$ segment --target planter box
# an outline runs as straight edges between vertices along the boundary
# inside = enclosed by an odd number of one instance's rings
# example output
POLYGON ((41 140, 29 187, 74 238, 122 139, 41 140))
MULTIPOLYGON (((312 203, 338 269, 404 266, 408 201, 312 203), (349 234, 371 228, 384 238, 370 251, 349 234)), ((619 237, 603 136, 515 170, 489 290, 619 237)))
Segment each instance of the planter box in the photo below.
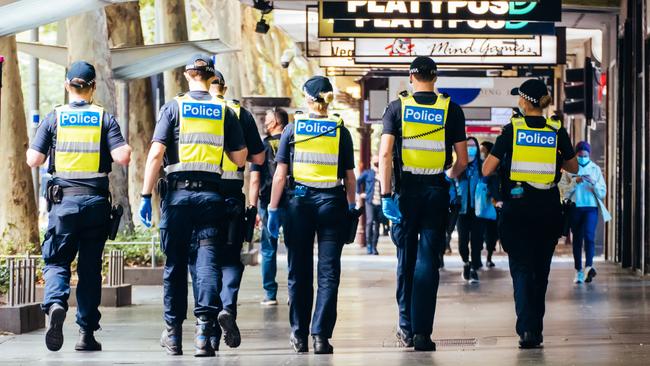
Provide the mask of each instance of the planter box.
POLYGON ((162 267, 150 268, 152 267, 124 267, 124 282, 131 284, 135 286, 162 286, 163 282, 163 274, 164 268, 162 267))
MULTIPOLYGON (((132 287, 130 284, 126 284, 119 286, 111 286, 103 285, 102 288, 101 302, 100 306, 105 307, 118 307, 127 306, 132 304, 132 299, 131 295, 132 287)), ((70 296, 68 300, 68 306, 77 307, 76 296, 76 286, 72 286, 70 290, 70 296)), ((36 286, 36 298, 40 303, 43 300, 44 288, 41 286, 36 286)))
POLYGON ((45 327, 45 315, 40 307, 40 303, 32 303, 15 306, 0 306, 0 330, 7 331, 16 334, 20 334, 33 331, 45 327))

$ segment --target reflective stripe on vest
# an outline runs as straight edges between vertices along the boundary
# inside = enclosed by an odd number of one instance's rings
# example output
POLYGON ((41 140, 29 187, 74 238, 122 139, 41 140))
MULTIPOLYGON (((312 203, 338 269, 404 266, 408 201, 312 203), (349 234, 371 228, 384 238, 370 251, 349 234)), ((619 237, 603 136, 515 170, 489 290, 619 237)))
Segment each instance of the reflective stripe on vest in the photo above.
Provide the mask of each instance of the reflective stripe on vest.
MULTIPOLYGON (((230 160, 224 152, 223 161, 223 166, 222 164, 223 172, 221 178, 229 180, 244 180, 244 171, 240 171, 238 166, 230 160)), ((227 106, 231 108, 235 113, 238 119, 240 118, 241 110, 240 104, 234 101, 230 100, 226 102, 227 106)))
POLYGON ((402 108, 401 112, 402 128, 402 156, 403 170, 418 175, 434 175, 444 172, 446 158, 445 129, 450 98, 439 94, 434 105, 418 104, 412 95, 407 96, 400 96, 402 108))
POLYGON ((179 133, 178 154, 179 162, 168 166, 164 169, 168 173, 194 171, 198 171, 222 174, 222 163, 224 140, 225 103, 217 98, 207 101, 196 100, 187 95, 175 97, 179 107, 179 133))
POLYGON ((532 128, 527 125, 524 118, 512 118, 513 132, 513 147, 510 177, 511 181, 528 182, 535 184, 551 185, 555 181, 556 169, 557 147, 557 131, 561 126, 560 122, 551 118, 547 119, 547 125, 542 128, 532 128))
POLYGON ((101 139, 104 111, 102 107, 91 104, 80 107, 72 107, 68 105, 57 107, 55 111, 57 122, 57 130, 54 165, 55 172, 53 176, 71 179, 85 179, 101 177, 106 177, 107 173, 99 173, 101 139))
POLYGON ((337 126, 343 122, 340 118, 310 118, 306 117, 296 117, 294 125, 294 151, 292 164, 293 174, 295 181, 306 186, 317 188, 331 188, 341 185, 341 181, 338 177, 338 162, 339 152, 340 130, 337 126), (324 132, 328 132, 320 137, 312 138, 324 132))

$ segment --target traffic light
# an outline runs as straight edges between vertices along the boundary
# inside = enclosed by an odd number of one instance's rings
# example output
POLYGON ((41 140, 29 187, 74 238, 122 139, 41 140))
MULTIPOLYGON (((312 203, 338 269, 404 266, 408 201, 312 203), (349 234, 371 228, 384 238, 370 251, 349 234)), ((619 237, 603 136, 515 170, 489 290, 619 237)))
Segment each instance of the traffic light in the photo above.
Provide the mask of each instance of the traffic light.
POLYGON ((593 119, 593 66, 590 58, 585 58, 585 68, 575 69, 567 69, 565 74, 564 87, 564 95, 563 112, 567 115, 574 115, 583 114, 587 120, 593 119))

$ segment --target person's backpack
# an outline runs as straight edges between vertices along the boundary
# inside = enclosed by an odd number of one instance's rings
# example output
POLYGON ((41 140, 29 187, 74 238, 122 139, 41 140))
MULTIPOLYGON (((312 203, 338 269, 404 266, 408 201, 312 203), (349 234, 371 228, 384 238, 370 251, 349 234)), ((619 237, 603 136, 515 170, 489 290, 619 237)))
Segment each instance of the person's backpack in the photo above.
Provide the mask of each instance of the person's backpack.
POLYGON ((492 203, 490 197, 489 193, 488 186, 484 179, 481 179, 477 184, 475 191, 474 203, 476 217, 491 220, 497 220, 497 214, 496 209, 492 203))

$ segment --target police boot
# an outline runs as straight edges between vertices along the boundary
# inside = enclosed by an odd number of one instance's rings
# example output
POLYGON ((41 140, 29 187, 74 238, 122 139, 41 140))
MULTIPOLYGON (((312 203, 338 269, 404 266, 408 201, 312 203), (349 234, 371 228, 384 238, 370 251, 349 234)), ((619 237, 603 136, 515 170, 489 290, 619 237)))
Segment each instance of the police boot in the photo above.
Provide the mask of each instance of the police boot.
POLYGON ((429 352, 436 351, 436 344, 431 340, 430 336, 424 335, 415 334, 413 338, 414 349, 417 351, 422 351, 429 352))
POLYGON ((101 351, 102 349, 101 343, 96 340, 94 336, 94 332, 89 330, 79 329, 79 339, 75 346, 75 351, 101 351))
POLYGON ((62 328, 66 315, 66 311, 60 304, 56 303, 50 306, 48 313, 48 323, 45 338, 46 347, 51 351, 58 351, 62 347, 64 339, 63 335, 62 328))
POLYGON ((220 339, 222 334, 221 329, 217 321, 213 321, 212 324, 212 332, 210 336, 210 343, 212 347, 215 352, 219 351, 220 339))
POLYGON ((307 340, 301 337, 299 337, 292 333, 290 337, 290 343, 296 353, 304 353, 308 352, 308 349, 307 340))
POLYGON ((240 346, 241 340, 240 332, 236 322, 235 315, 226 310, 222 310, 219 314, 217 319, 220 326, 223 332, 224 338, 224 342, 231 348, 236 348, 240 346))
POLYGON ((541 335, 531 332, 526 331, 520 338, 519 343, 519 348, 523 349, 527 349, 540 348, 542 343, 543 343, 543 339, 541 335))
POLYGON ((167 324, 161 335, 160 344, 165 350, 168 355, 182 355, 182 328, 180 325, 176 326, 167 324))
POLYGON ((209 320, 206 316, 200 316, 196 322, 195 339, 194 343, 195 347, 195 357, 211 357, 215 356, 215 351, 212 346, 211 337, 213 334, 213 322, 209 320))
POLYGON ((333 348, 330 344, 328 339, 324 337, 316 335, 313 336, 313 341, 314 353, 317 354, 333 354, 333 348))

